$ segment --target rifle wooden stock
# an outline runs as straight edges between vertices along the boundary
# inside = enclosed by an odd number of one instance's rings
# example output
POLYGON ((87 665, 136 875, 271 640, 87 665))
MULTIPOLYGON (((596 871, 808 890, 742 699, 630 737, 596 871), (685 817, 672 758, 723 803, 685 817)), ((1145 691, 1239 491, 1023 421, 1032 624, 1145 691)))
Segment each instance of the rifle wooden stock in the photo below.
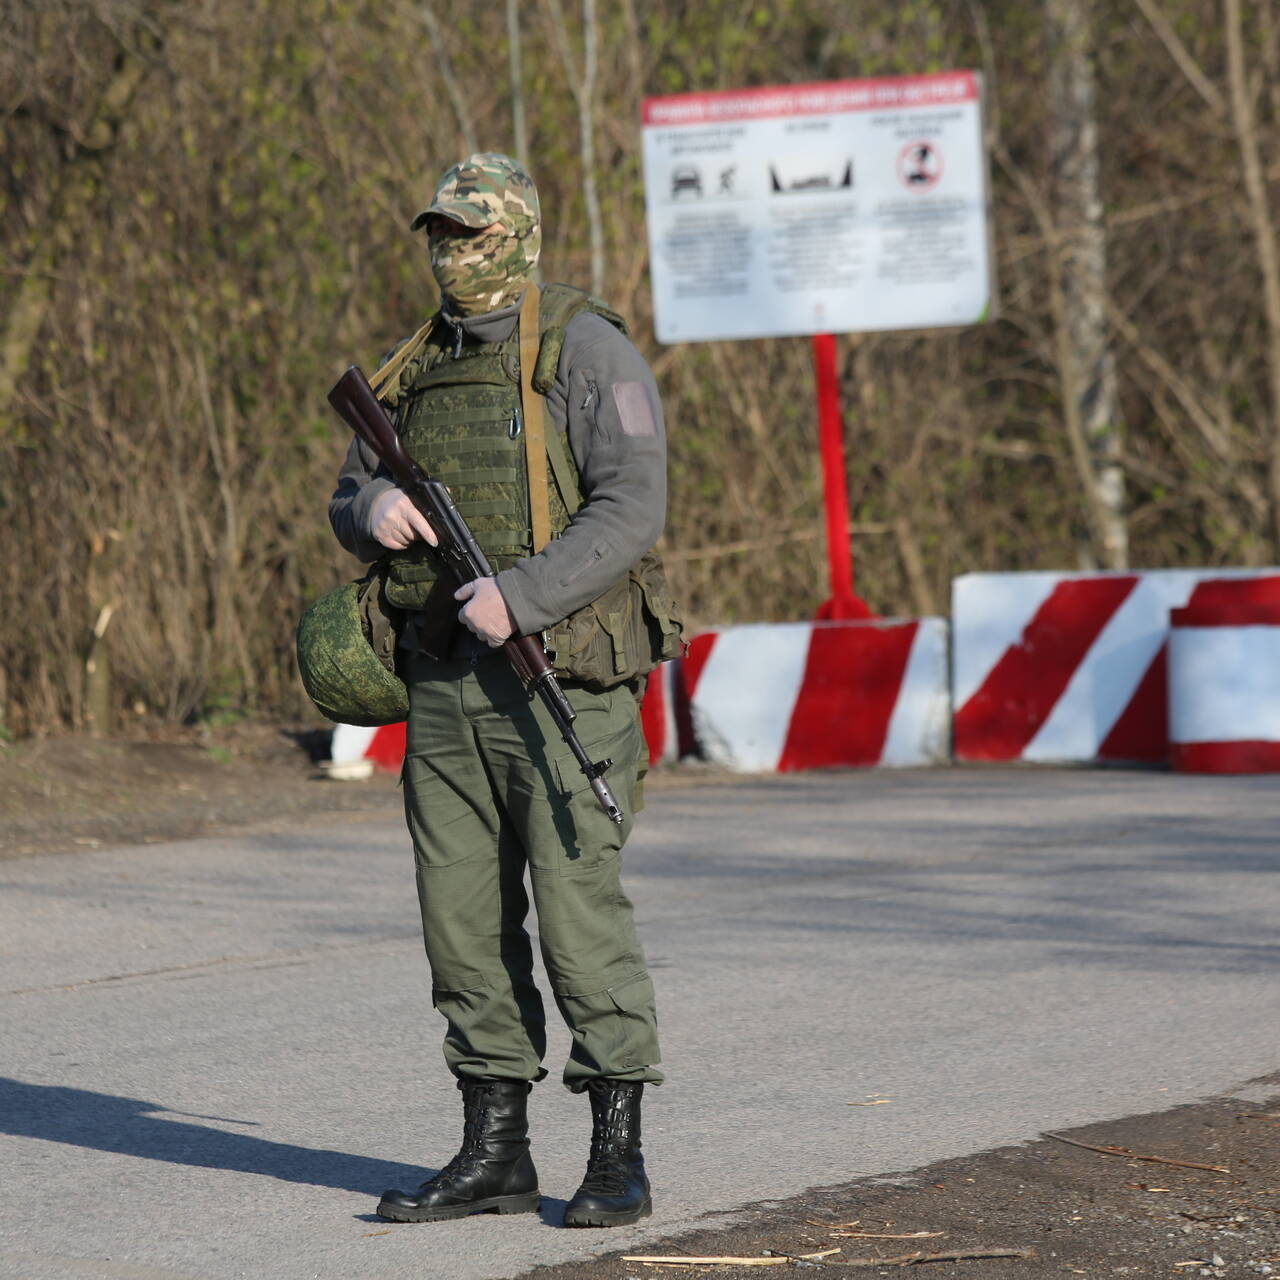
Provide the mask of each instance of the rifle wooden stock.
MULTIPOLYGON (((429 523, 438 540, 437 554, 461 585, 483 577, 494 577, 494 571, 444 485, 430 477, 404 449, 393 423, 358 366, 350 366, 329 393, 329 403, 358 437, 379 457, 399 487, 429 523)), ((571 727, 576 714, 559 685, 542 643, 536 636, 513 636, 501 645, 511 665, 529 693, 539 695, 609 818, 618 823, 623 822, 623 813, 603 776, 612 761, 592 762, 571 727)))

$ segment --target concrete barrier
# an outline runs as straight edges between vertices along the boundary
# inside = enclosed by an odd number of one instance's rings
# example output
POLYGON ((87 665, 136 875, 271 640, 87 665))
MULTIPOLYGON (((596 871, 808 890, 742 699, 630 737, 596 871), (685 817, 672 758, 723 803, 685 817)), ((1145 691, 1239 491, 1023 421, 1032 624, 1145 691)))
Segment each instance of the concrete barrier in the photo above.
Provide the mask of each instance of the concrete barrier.
POLYGON ((1172 768, 1184 773, 1280 773, 1280 583, 1272 579, 1229 584, 1191 606, 1172 611, 1169 647, 1169 730, 1172 768), (1266 587, 1275 598, 1269 602, 1261 598, 1266 587))
POLYGON ((688 698, 696 744, 705 758, 737 772, 788 771, 837 766, 914 765, 945 762, 949 752, 949 714, 946 653, 948 624, 941 618, 748 625, 714 630, 694 637, 682 666, 683 693, 688 698))
POLYGON ((1280 596, 1280 569, 1161 570, 1132 573, 1029 573, 964 575, 953 582, 952 613, 954 744, 957 761, 1070 761, 1165 762, 1169 756, 1166 665, 1170 610, 1210 599, 1223 583, 1253 583, 1248 589, 1262 597, 1280 596))

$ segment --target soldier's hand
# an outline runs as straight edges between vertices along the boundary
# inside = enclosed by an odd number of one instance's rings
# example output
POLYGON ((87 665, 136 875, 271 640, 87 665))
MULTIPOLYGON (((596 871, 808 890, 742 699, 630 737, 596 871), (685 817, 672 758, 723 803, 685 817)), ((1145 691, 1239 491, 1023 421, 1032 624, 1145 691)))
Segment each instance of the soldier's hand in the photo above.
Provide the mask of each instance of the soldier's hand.
POLYGON ((383 493, 374 501, 370 513, 371 535, 382 545, 393 550, 402 550, 416 540, 423 539, 433 546, 437 545, 438 539, 425 518, 401 489, 392 487, 383 493))
POLYGON ((455 594, 455 600, 466 602, 458 615, 460 622, 479 638, 487 642, 490 647, 496 648, 515 632, 515 623, 499 588, 493 578, 480 578, 462 586, 455 594))

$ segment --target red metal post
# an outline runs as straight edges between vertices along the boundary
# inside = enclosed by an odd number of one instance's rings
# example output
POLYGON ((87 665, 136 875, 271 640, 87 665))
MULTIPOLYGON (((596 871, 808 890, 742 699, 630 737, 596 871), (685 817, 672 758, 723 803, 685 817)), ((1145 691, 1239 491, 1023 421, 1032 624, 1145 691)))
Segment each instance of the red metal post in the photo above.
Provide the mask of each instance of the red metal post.
POLYGON ((831 596, 819 609, 816 617, 821 620, 859 620, 874 617, 871 609, 855 592, 845 460, 844 431, 836 366, 836 339, 831 333, 812 336, 819 419, 819 432, 824 481, 824 495, 831 596))

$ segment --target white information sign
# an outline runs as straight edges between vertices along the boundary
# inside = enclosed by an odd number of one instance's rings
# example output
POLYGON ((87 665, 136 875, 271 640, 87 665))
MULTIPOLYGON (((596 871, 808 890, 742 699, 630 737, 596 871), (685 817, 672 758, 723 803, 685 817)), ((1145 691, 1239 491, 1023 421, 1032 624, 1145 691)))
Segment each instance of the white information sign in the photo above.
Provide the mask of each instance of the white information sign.
POLYGON ((656 332, 660 342, 673 342, 962 325, 985 319, 992 298, 985 162, 980 114, 980 79, 971 71, 648 98, 644 105, 643 145, 656 332))

